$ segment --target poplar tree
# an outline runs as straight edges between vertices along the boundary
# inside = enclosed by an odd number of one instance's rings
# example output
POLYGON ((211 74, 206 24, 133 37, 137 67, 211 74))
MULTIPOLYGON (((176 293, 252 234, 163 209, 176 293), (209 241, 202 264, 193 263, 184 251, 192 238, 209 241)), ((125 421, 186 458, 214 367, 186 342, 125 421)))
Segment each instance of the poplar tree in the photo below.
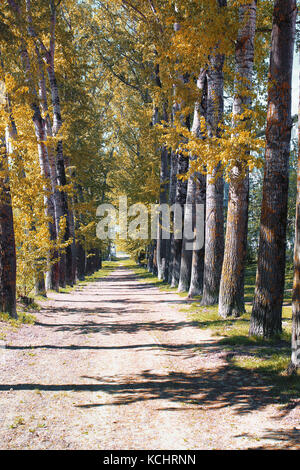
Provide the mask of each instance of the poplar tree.
POLYGON ((291 87, 296 17, 297 13, 296 0, 275 0, 274 5, 269 76, 268 107, 267 120, 265 160, 259 246, 255 293, 253 303, 250 328, 250 334, 266 337, 271 337, 282 332, 282 306, 284 290, 287 209, 288 189, 288 172, 292 123, 291 118, 291 87))
MULTIPOLYGON (((244 301, 244 276, 246 256, 247 240, 248 212, 249 184, 249 176, 247 162, 243 158, 243 153, 241 148, 241 154, 230 174, 226 237, 219 298, 219 314, 223 317, 240 315, 245 312, 244 301)), ((240 27, 236 43, 235 56, 236 65, 235 92, 233 108, 233 134, 235 130, 235 125, 246 120, 248 127, 251 123, 247 115, 251 102, 251 88, 254 58, 254 42, 256 22, 256 0, 240 6, 240 27)))

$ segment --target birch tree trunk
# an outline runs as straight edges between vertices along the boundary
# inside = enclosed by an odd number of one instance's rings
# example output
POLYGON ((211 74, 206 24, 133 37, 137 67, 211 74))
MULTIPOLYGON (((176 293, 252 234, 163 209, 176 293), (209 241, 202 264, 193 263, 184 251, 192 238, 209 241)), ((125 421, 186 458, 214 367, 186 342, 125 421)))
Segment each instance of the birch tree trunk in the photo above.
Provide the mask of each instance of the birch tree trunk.
MULTIPOLYGON (((61 217, 65 217, 65 223, 66 227, 64 236, 64 240, 71 242, 66 249, 66 253, 61 253, 60 260, 60 284, 63 288, 66 283, 73 285, 75 281, 76 269, 75 236, 75 228, 73 211, 69 208, 67 194, 62 190, 56 196, 56 200, 58 208, 58 212, 61 216, 58 222, 61 222, 61 217)), ((56 38, 55 40, 57 6, 53 0, 49 0, 50 8, 50 45, 48 50, 39 38, 38 43, 44 58, 47 64, 47 71, 49 80, 52 106, 53 108, 53 120, 52 131, 53 137, 57 137, 61 128, 63 123, 62 118, 60 100, 54 65, 55 50, 56 38)), ((55 165, 58 186, 65 186, 67 183, 65 168, 65 162, 63 152, 63 144, 61 139, 57 141, 55 165)), ((31 0, 25 0, 30 3, 31 0)))
MULTIPOLYGON (((188 296, 189 298, 193 298, 194 296, 202 294, 203 288, 204 255, 204 245, 200 249, 195 246, 192 253, 191 276, 190 286, 188 296)), ((207 104, 207 82, 206 71, 202 71, 199 76, 197 83, 197 85, 201 94, 201 100, 197 103, 195 105, 194 115, 192 129, 192 133, 198 137, 201 137, 201 122, 200 118, 202 117, 206 118, 207 104)), ((194 205, 201 204, 205 206, 206 192, 206 181, 205 176, 200 173, 195 173, 194 205)), ((196 232, 197 228, 195 225, 194 230, 194 238, 201 236, 202 235, 196 232)), ((205 231, 205 226, 203 228, 205 231)))
MULTIPOLYGON (((47 145, 48 152, 49 170, 49 174, 53 196, 54 214, 56 236, 56 240, 61 231, 61 227, 60 225, 62 218, 67 216, 64 212, 65 202, 65 193, 59 190, 62 181, 66 181, 64 177, 59 177, 58 172, 58 167, 55 154, 55 149, 53 144, 47 145)), ((55 253, 54 251, 53 256, 59 256, 59 262, 50 268, 46 276, 46 281, 47 289, 53 289, 58 291, 60 284, 63 288, 66 283, 66 256, 65 252, 55 253)), ((37 47, 36 51, 39 63, 40 78, 39 81, 39 91, 41 102, 42 110, 45 117, 45 124, 47 137, 51 139, 54 137, 49 111, 46 88, 46 83, 39 50, 37 47)), ((65 241, 67 238, 65 233, 65 235, 65 241)))
MULTIPOLYGON (((168 244, 166 227, 163 226, 162 217, 161 213, 159 213, 158 221, 157 234, 157 248, 156 250, 158 279, 164 280, 166 276, 167 262, 167 242, 168 244)), ((160 150, 161 157, 160 170, 160 189, 159 204, 162 205, 168 203, 168 193, 169 171, 170 171, 169 164, 169 151, 164 145, 160 150)), ((166 123, 168 121, 167 108, 165 103, 163 103, 163 119, 166 123)), ((160 111, 156 108, 155 112, 154 123, 156 124, 160 122, 158 115, 160 111)), ((159 76, 159 69, 156 72, 156 81, 159 86, 161 86, 159 76)))
MULTIPOLYGON (((38 146, 38 150, 41 173, 45 178, 51 182, 50 173, 50 167, 48 155, 48 149, 46 144, 47 138, 46 123, 42 116, 38 100, 36 99, 31 106, 34 112, 33 119, 38 146)), ((44 198, 46 215, 52 220, 48 223, 50 239, 55 244, 57 240, 57 235, 55 223, 55 213, 53 192, 48 193, 48 190, 44 198)), ((54 251, 49 254, 50 268, 49 267, 50 273, 51 283, 47 282, 48 286, 48 289, 52 289, 58 290, 59 273, 57 263, 51 263, 51 260, 55 260, 58 254, 54 251)), ((37 268, 35 287, 35 294, 38 295, 46 296, 46 287, 44 275, 44 272, 37 268)), ((41 70, 42 65, 40 56, 37 54, 40 75, 39 80, 39 88, 41 87, 42 79, 41 70)), ((32 89, 35 97, 37 94, 32 80, 32 89)), ((29 70, 30 69, 29 58, 27 58, 29 70)), ((41 88, 39 91, 41 96, 41 88)))
MULTIPOLYGON (((204 273, 202 305, 212 305, 218 303, 220 281, 224 250, 224 210, 223 206, 224 196, 224 182, 220 165, 218 165, 212 172, 207 174, 206 195, 206 213, 205 236, 205 246, 204 273)), ((207 101, 207 127, 209 136, 218 135, 219 132, 218 127, 223 115, 224 102, 223 93, 224 82, 223 73, 224 56, 214 52, 215 55, 211 57, 207 75, 208 96, 207 101)))
MULTIPOLYGON (((184 208, 184 220, 183 225, 184 231, 183 235, 181 256, 180 273, 178 292, 189 291, 191 280, 193 254, 193 250, 192 248, 194 239, 196 235, 195 218, 196 220, 196 196, 198 200, 200 195, 198 192, 200 189, 199 183, 200 181, 198 173, 190 175, 187 184, 186 202, 184 208)), ((206 96, 202 96, 202 102, 200 106, 198 102, 195 107, 192 131, 196 135, 200 126, 200 122, 199 111, 203 116, 203 107, 206 96)), ((199 90, 203 92, 206 80, 206 73, 202 72, 197 82, 199 90)), ((192 154, 189 159, 190 163, 196 158, 192 154)), ((199 238, 202 234, 198 234, 199 238)), ((200 250, 194 250, 197 251, 202 251, 200 250)))
POLYGON ((250 334, 269 338, 282 332, 282 306, 284 290, 287 208, 288 188, 288 171, 292 122, 291 117, 291 86, 296 17, 297 9, 295 0, 275 0, 274 6, 270 63, 265 162, 258 261, 255 292, 250 327, 250 334))
POLYGON ((179 279, 178 292, 183 292, 189 290, 191 275, 192 256, 193 250, 189 246, 191 243, 193 246, 193 237, 195 233, 191 232, 191 239, 186 232, 187 227, 193 228, 193 213, 195 213, 195 206, 194 202, 195 196, 195 179, 194 175, 191 175, 188 180, 187 185, 186 200, 184 208, 184 220, 183 224, 184 230, 183 235, 181 252, 180 273, 179 279))
MULTIPOLYGON (((238 161, 231 173, 230 180, 225 247, 220 288, 219 305, 219 315, 225 318, 232 315, 237 317, 244 313, 244 277, 247 243, 248 211, 249 187, 249 176, 248 171, 242 161, 238 161)), ((240 21, 241 27, 238 33, 235 55, 236 67, 236 86, 233 109, 233 128, 236 120, 252 105, 249 93, 251 89, 254 57, 254 42, 256 22, 256 0, 240 6, 240 21)))
MULTIPOLYGON (((23 38, 20 53, 25 76, 25 82, 29 87, 32 99, 31 106, 33 113, 33 120, 37 139, 40 164, 42 173, 51 180, 52 188, 52 192, 56 188, 57 182, 53 172, 50 157, 49 159, 48 149, 45 143, 47 135, 49 136, 49 122, 50 120, 48 112, 45 81, 43 75, 41 65, 41 59, 38 47, 35 48, 37 54, 37 58, 39 70, 39 89, 42 108, 45 107, 46 115, 46 121, 43 120, 38 97, 33 80, 30 61, 26 43, 23 38)), ((57 235, 59 229, 58 212, 54 209, 58 207, 56 203, 56 198, 51 195, 46 199, 47 214, 51 216, 55 224, 50 222, 49 227, 50 236, 51 240, 56 241, 57 235)), ((58 290, 58 267, 56 263, 52 263, 51 274, 51 282, 48 283, 48 287, 58 290)), ((28 32, 31 37, 36 36, 32 24, 31 11, 31 4, 30 0, 26 0, 26 11, 28 28, 28 32)), ((22 12, 19 5, 12 0, 8 0, 9 5, 15 14, 18 21, 23 21, 22 12)), ((40 292, 44 291, 42 275, 38 277, 36 285, 36 291, 40 292)), ((56 252, 51 254, 50 258, 55 259, 56 252)))
MULTIPOLYGON (((291 356, 291 361, 289 367, 289 371, 290 373, 300 369, 300 92, 299 94, 298 123, 298 157, 297 180, 297 190, 296 211, 295 234, 294 259, 294 276, 292 300, 292 332, 291 347, 292 351, 291 356)), ((300 64, 300 53, 299 55, 299 66, 300 64)))
MULTIPOLYGON (((57 241, 57 235, 60 229, 59 224, 59 220, 62 215, 59 211, 58 199, 60 196, 57 187, 57 178, 54 158, 54 150, 52 144, 51 144, 46 147, 47 154, 41 152, 40 159, 42 171, 45 176, 51 183, 51 193, 47 196, 46 206, 48 209, 48 214, 52 220, 49 224, 50 239, 55 244, 57 241)), ((40 52, 37 46, 35 47, 39 70, 39 95, 44 118, 42 123, 44 136, 42 142, 46 142, 47 138, 52 138, 52 128, 48 106, 44 68, 40 52)), ((49 255, 49 266, 46 275, 46 290, 59 290, 59 270, 58 253, 56 249, 52 249, 49 255)))
MULTIPOLYGON (((170 273, 171 281, 171 287, 177 287, 179 283, 181 262, 182 242, 182 233, 178 233, 173 230, 173 234, 171 242, 171 255, 170 262, 172 266, 172 272, 170 273)), ((187 182, 177 178, 176 179, 175 199, 174 201, 178 208, 181 208, 182 214, 182 226, 183 228, 184 216, 184 206, 186 201, 187 187, 187 182)), ((178 155, 174 155, 174 158, 177 158, 177 174, 183 174, 187 172, 189 163, 188 158, 179 153, 178 155)), ((176 85, 173 86, 175 99, 172 116, 174 123, 176 113, 180 112, 183 105, 176 102, 176 85)), ((174 31, 178 32, 181 27, 179 23, 174 23, 174 31)), ((187 80, 187 77, 179 76, 179 78, 184 84, 187 80)), ((173 222, 175 228, 176 222, 173 214, 173 222)), ((175 4, 175 10, 177 13, 177 8, 175 4)), ((183 121, 182 124, 185 125, 183 121)))
MULTIPOLYGON (((47 148, 45 144, 46 138, 44 124, 41 114, 37 95, 32 76, 32 72, 27 47, 25 42, 23 39, 21 50, 21 59, 25 75, 25 82, 29 87, 32 96, 31 107, 33 114, 33 120, 37 142, 40 166, 42 174, 46 174, 46 168, 48 159, 47 148)), ((44 275, 39 266, 35 266, 35 294, 38 295, 46 296, 46 291, 44 275)), ((17 134, 17 130, 12 117, 12 110, 8 109, 11 115, 11 125, 8 131, 9 137, 7 140, 7 152, 11 154, 13 150, 12 146, 12 142, 15 138, 17 134)), ((44 197, 46 214, 52 216, 52 211, 51 198, 46 196, 44 197)), ((18 6, 13 3, 13 8, 16 16, 20 15, 20 10, 18 6)), ((7 105, 10 109, 10 101, 8 96, 7 99, 7 105)), ((51 223, 49 223, 50 237, 51 235, 51 223)), ((3 69, 3 64, 1 60, 1 65, 3 69)), ((28 6, 26 2, 26 7, 28 6)))
MULTIPOLYGON (((190 286, 188 295, 189 299, 202 294, 203 290, 204 261, 204 254, 204 245, 200 248, 194 248, 192 255, 191 278, 190 286)), ((203 205, 205 209, 206 199, 206 179, 204 175, 200 174, 195 174, 195 192, 194 201, 195 205, 203 205)), ((197 229, 195 225, 194 234, 196 238, 203 235, 196 232, 197 229)), ((205 221, 205 210, 204 212, 204 223, 205 221)), ((205 233, 205 223, 203 227, 205 233)))
MULTIPOLYGON (((53 136, 57 137, 62 125, 60 106, 60 101, 58 91, 57 83, 54 70, 54 63, 51 58, 50 65, 48 63, 48 73, 50 85, 54 117, 53 120, 53 136)), ((73 264, 75 261, 72 256, 72 249, 70 245, 66 249, 66 266, 64 266, 64 258, 60 264, 60 284, 63 288, 66 283, 73 284, 72 278, 74 270, 73 264)), ((58 185, 64 187, 67 183, 63 150, 63 144, 61 140, 57 141, 56 154, 56 170, 58 182, 58 185)), ((60 191, 61 195, 58 202, 60 206, 59 212, 65 217, 66 225, 64 240, 69 241, 71 235, 70 232, 70 219, 67 194, 63 191, 60 191)))
MULTIPOLYGON (((35 129, 35 133, 37 137, 38 143, 39 162, 40 164, 41 174, 48 179, 50 170, 49 167, 48 154, 47 149, 45 144, 46 140, 46 136, 45 123, 40 114, 39 106, 36 106, 36 110, 33 118, 35 129)), ((56 243, 56 231, 54 223, 55 218, 54 213, 54 206, 53 199, 51 193, 44 196, 45 211, 47 216, 48 216, 53 220, 48 223, 50 239, 56 243)), ((35 283, 35 294, 40 295, 46 297, 46 288, 44 275, 44 271, 37 266, 36 278, 35 283)))
MULTIPOLYGON (((178 234, 174 231, 172 239, 172 261, 172 272, 171 287, 175 287, 178 286, 180 275, 181 258, 182 242, 182 233, 178 234)), ((180 209, 181 207, 182 217, 184 213, 184 207, 186 200, 187 186, 187 182, 177 178, 176 185, 175 203, 180 209)), ((179 174, 183 174, 187 172, 188 168, 188 158, 182 155, 175 156, 178 160, 178 165, 177 169, 179 174)))
MULTIPOLYGON (((172 150, 171 155, 170 175, 169 190, 169 206, 172 207, 175 202, 177 177, 176 178, 178 167, 178 160, 176 155, 172 150)), ((173 267, 174 257, 174 240, 173 242, 174 236, 173 228, 174 220, 174 215, 172 211, 170 214, 170 224, 171 230, 169 244, 168 268, 168 277, 167 281, 170 285, 172 282, 173 267)))

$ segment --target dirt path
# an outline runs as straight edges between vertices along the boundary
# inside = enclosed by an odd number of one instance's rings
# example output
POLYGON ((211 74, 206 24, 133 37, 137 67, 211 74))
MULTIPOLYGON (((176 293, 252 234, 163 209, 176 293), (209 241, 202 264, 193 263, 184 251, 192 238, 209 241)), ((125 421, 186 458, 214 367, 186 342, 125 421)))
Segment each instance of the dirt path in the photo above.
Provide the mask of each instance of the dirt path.
POLYGON ((266 387, 250 374, 246 375, 237 374, 229 365, 225 352, 218 346, 207 330, 200 330, 188 320, 186 313, 180 311, 185 301, 174 293, 160 292, 158 288, 138 281, 133 273, 124 268, 120 268, 109 276, 89 284, 83 289, 67 294, 52 294, 50 301, 44 303, 42 311, 37 314, 38 322, 7 334, 7 347, 4 353, 5 361, 0 362, 1 381, 0 386, 0 448, 5 449, 226 449, 253 448, 299 448, 299 410, 292 409, 283 413, 266 387))

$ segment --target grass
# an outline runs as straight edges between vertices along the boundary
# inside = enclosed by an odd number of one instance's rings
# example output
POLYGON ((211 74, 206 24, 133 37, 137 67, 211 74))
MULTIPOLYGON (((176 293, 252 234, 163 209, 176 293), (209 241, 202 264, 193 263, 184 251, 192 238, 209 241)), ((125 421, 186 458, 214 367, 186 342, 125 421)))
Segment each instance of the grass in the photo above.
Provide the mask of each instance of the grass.
POLYGON ((0 323, 2 323, 6 324, 15 328, 19 327, 23 324, 34 324, 36 320, 35 316, 34 315, 23 312, 18 312, 18 317, 17 319, 13 318, 8 314, 4 313, 0 313, 0 323))
POLYGON ((25 324, 35 324, 36 320, 35 316, 32 312, 39 311, 40 307, 34 299, 29 305, 25 305, 22 301, 18 301, 17 306, 17 318, 13 318, 7 313, 0 312, 0 340, 5 340, 6 336, 6 332, 11 329, 16 329, 25 324))
MULTIPOLYGON (((250 370, 261 373, 261 376, 282 387, 282 392, 286 385, 286 379, 283 378, 290 360, 291 320, 290 312, 285 309, 283 330, 282 334, 277 337, 270 339, 266 339, 248 335, 251 310, 251 305, 246 305, 246 313, 237 319, 223 319, 218 316, 217 307, 201 307, 196 304, 192 308, 187 310, 190 314, 189 316, 192 321, 196 322, 199 328, 206 328, 210 329, 217 340, 217 344, 224 347, 226 351, 234 353, 233 357, 231 361, 232 366, 237 367, 241 370, 250 370)), ((300 393, 300 377, 294 380, 297 385, 297 389, 300 393)))
POLYGON ((286 370, 290 361, 291 349, 291 320, 292 314, 291 303, 292 273, 292 269, 287 269, 282 323, 283 327, 282 334, 272 339, 266 339, 248 335, 249 330, 253 296, 255 287, 255 283, 256 265, 250 265, 246 267, 245 284, 245 291, 246 311, 240 318, 224 319, 218 316, 218 306, 206 307, 202 307, 197 303, 186 309, 190 313, 190 318, 198 324, 199 328, 207 328, 211 330, 213 335, 220 338, 217 343, 233 354, 230 360, 231 366, 242 372, 252 371, 259 374, 272 388, 276 395, 291 397, 299 397, 300 391, 300 377, 286 377, 286 370))
MULTIPOLYGON (((181 310, 189 314, 189 319, 197 324, 199 328, 211 330, 212 334, 216 339, 217 344, 229 352, 233 353, 230 360, 231 367, 243 372, 251 371, 259 374, 274 389, 274 393, 289 397, 293 396, 297 397, 300 393, 300 377, 287 377, 285 372, 289 363, 291 351, 290 347, 291 335, 291 293, 293 277, 292 267, 287 266, 283 313, 283 331, 281 335, 269 340, 248 335, 249 329, 252 304, 255 287, 256 265, 251 263, 246 267, 245 278, 245 293, 246 311, 241 317, 224 319, 218 315, 218 306, 205 307, 200 305, 201 297, 197 298, 195 302, 181 310)), ((141 282, 146 282, 156 285, 160 290, 176 292, 178 288, 172 288, 148 272, 146 268, 137 266, 131 259, 122 264, 133 270, 141 282)), ((187 292, 178 294, 182 297, 186 297, 187 292)))
POLYGON ((19 416, 17 416, 14 421, 10 426, 11 429, 14 429, 25 424, 25 421, 23 417, 19 416))
POLYGON ((46 297, 38 296, 34 298, 33 298, 31 302, 27 305, 22 302, 23 301, 18 302, 17 307, 17 311, 19 316, 19 313, 26 312, 39 311, 40 307, 40 305, 35 301, 40 300, 47 300, 47 298, 46 297), (21 307, 21 309, 23 310, 19 311, 21 307))

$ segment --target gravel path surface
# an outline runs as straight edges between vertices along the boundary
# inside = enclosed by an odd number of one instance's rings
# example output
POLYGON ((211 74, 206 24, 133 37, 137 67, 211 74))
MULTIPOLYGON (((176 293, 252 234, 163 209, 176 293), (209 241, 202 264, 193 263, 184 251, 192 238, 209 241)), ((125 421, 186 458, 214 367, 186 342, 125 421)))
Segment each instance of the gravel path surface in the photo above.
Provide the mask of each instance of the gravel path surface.
POLYGON ((7 345, 0 361, 0 448, 5 449, 234 449, 261 448, 300 448, 299 433, 299 408, 283 410, 262 382, 251 373, 241 375, 231 368, 225 351, 219 347, 208 330, 199 330, 181 309, 187 304, 185 300, 172 292, 161 292, 157 287, 142 283, 128 269, 120 267, 107 277, 88 284, 82 289, 66 294, 51 294, 51 299, 43 304, 35 325, 25 325, 15 331, 7 331, 5 340, 7 345))

